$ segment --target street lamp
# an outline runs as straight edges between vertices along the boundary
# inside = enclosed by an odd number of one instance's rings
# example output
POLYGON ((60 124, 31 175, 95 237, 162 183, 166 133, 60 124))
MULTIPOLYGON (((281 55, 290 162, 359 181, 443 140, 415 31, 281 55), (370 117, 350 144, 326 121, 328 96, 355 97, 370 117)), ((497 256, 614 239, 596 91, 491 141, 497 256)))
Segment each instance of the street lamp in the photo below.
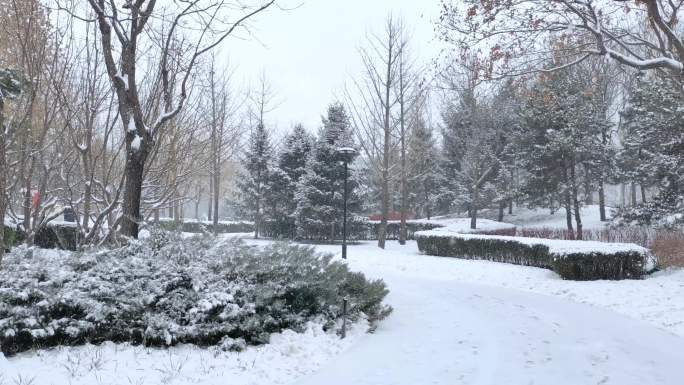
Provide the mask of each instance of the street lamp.
MULTIPOLYGON (((344 186, 343 209, 343 233, 342 254, 342 258, 346 259, 347 250, 346 239, 347 208, 348 190, 348 163, 352 161, 356 153, 355 149, 348 147, 337 148, 336 151, 340 159, 344 164, 344 186)), ((347 315, 348 299, 345 295, 343 299, 343 322, 341 336, 343 340, 346 336, 346 323, 347 315)))
POLYGON ((342 258, 345 259, 347 258, 346 232, 347 216, 348 183, 348 163, 353 160, 353 158, 357 152, 355 149, 348 147, 337 148, 337 153, 341 160, 344 164, 344 187, 343 210, 343 233, 342 254, 342 258))

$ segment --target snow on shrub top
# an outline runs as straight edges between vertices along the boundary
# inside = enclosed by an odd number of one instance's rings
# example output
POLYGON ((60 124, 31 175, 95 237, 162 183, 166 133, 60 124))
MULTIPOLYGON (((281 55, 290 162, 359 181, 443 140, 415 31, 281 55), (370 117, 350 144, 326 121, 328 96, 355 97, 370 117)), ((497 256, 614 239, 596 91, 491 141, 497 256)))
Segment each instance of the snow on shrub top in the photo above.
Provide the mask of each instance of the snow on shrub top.
POLYGON ((557 240, 536 238, 490 235, 472 234, 464 234, 451 231, 447 229, 436 229, 432 230, 416 232, 415 237, 437 237, 469 239, 496 240, 510 242, 515 242, 532 247, 542 245, 547 247, 552 255, 559 258, 572 254, 606 254, 629 253, 637 253, 645 257, 644 271, 652 271, 655 267, 655 260, 650 253, 648 249, 631 243, 611 243, 592 241, 568 240, 557 240))
POLYGON ((349 298, 349 316, 352 320, 366 319, 372 324, 387 315, 391 309, 381 302, 388 292, 383 281, 369 281, 361 273, 351 272, 344 263, 332 262, 332 256, 317 254, 313 248, 286 244, 276 244, 264 247, 248 246, 237 240, 218 241, 211 237, 184 239, 178 234, 153 231, 148 239, 133 242, 119 249, 78 253, 46 253, 19 247, 7 256, 0 271, 0 351, 10 355, 33 348, 109 341, 161 346, 189 343, 201 346, 220 345, 227 349, 238 349, 247 344, 267 343, 271 334, 287 329, 301 331, 309 321, 325 324, 327 330, 333 330, 341 315, 343 297, 349 298))

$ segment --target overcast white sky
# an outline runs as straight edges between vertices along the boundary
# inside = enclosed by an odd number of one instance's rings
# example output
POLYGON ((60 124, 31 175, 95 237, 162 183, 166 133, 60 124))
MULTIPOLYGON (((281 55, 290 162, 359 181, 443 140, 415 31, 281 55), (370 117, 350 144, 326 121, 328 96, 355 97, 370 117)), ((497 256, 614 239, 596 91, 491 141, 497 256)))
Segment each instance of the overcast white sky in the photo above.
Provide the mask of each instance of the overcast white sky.
POLYGON ((287 12, 275 9, 258 17, 253 24, 255 36, 260 40, 240 41, 235 38, 223 45, 220 58, 228 57, 232 65, 237 67, 236 76, 245 83, 254 84, 263 69, 277 92, 282 103, 266 118, 280 133, 299 121, 314 133, 320 125, 320 118, 329 103, 335 100, 336 95, 342 98, 344 83, 352 76, 358 75, 360 68, 360 60, 357 49, 362 42, 366 31, 380 31, 389 12, 402 16, 408 28, 413 31, 412 45, 414 52, 421 60, 428 61, 439 52, 434 38, 434 21, 439 11, 439 0, 282 0, 282 6, 294 7, 301 4, 298 8, 287 12))

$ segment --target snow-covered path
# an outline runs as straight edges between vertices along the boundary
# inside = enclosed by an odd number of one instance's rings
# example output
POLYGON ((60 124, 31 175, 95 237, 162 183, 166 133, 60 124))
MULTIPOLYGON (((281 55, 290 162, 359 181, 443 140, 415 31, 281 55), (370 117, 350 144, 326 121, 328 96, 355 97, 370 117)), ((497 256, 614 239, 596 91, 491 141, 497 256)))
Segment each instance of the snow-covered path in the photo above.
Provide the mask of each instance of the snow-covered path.
POLYGON ((656 384, 682 384, 681 368, 684 358, 684 340, 640 322, 585 305, 572 303, 539 295, 473 284, 455 284, 447 282, 434 282, 418 279, 393 285, 394 279, 387 279, 394 291, 389 300, 397 309, 375 334, 349 350, 313 376, 301 382, 302 385, 327 384, 385 385, 452 384, 656 384))
POLYGON ((387 261, 384 267, 361 255, 349 262, 371 276, 384 278, 391 291, 388 301, 396 310, 380 327, 377 332, 336 358, 321 370, 296 384, 308 385, 325 384, 386 385, 459 384, 636 384, 682 384, 684 380, 680 365, 684 364, 684 339, 640 321, 598 308, 557 298, 512 289, 440 278, 433 279, 417 276, 412 270, 388 269, 386 265, 402 261, 387 261))

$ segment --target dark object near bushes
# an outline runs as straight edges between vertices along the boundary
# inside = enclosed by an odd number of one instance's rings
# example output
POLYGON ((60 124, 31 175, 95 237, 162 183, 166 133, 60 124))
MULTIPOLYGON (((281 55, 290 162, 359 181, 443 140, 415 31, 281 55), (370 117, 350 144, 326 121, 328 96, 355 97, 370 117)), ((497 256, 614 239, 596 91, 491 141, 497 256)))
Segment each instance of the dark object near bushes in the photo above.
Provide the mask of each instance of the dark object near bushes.
POLYGON ((360 273, 350 272, 346 265, 331 260, 332 256, 319 256, 313 248, 282 244, 260 248, 247 246, 234 239, 217 245, 214 237, 182 239, 180 235, 153 231, 149 239, 134 242, 120 249, 104 252, 70 253, 21 255, 21 248, 8 255, 0 272, 0 348, 7 356, 35 348, 113 341, 152 346, 169 346, 181 343, 190 343, 202 346, 217 345, 225 349, 236 349, 245 344, 267 344, 270 334, 287 329, 303 331, 310 320, 319 323, 332 332, 341 316, 343 296, 349 299, 348 315, 351 320, 366 318, 372 325, 389 314, 392 309, 381 303, 388 292, 382 280, 369 281, 360 273))
MULTIPOLYGON (((159 226, 163 229, 170 231, 180 231, 190 233, 214 233, 214 227, 212 222, 204 221, 199 222, 195 221, 189 221, 177 222, 172 219, 165 218, 159 220, 159 226)), ((254 231, 254 227, 253 223, 247 222, 229 222, 219 221, 217 231, 217 233, 241 233, 252 232, 254 231)))
POLYGON ((6 225, 4 228, 4 240, 6 248, 10 248, 17 245, 26 239, 25 234, 22 230, 17 227, 11 227, 6 225))
POLYGON ((34 237, 34 244, 40 248, 69 250, 74 251, 78 248, 80 241, 80 234, 76 224, 58 224, 50 223, 38 229, 34 237))
MULTIPOLYGON (((606 244, 607 249, 596 248, 594 249, 583 247, 581 251, 573 252, 571 247, 566 247, 564 252, 555 252, 548 244, 555 241, 528 239, 524 241, 511 237, 507 237, 446 233, 428 232, 417 235, 417 243, 420 251, 428 255, 485 260, 552 269, 564 279, 581 280, 614 279, 638 279, 655 267, 652 257, 646 250, 635 245, 624 245, 615 249, 616 244, 606 244)), ((561 241, 565 242, 584 242, 582 241, 561 241)))

